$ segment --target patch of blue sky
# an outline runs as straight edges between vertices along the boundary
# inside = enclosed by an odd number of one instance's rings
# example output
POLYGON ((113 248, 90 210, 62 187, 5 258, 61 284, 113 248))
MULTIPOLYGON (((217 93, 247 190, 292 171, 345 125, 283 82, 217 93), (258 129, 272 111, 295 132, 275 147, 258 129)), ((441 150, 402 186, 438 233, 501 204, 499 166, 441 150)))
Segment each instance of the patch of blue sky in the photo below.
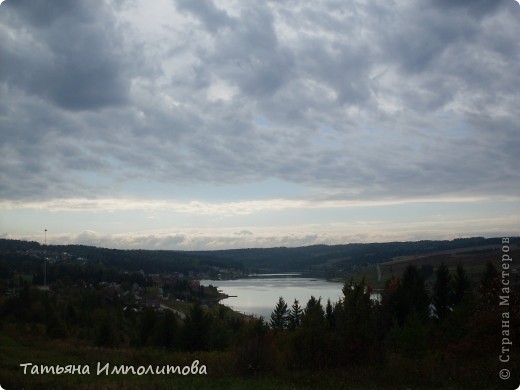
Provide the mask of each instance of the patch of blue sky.
POLYGON ((313 137, 312 142, 315 146, 323 147, 328 149, 337 148, 340 144, 335 140, 319 136, 317 137, 313 137))
POLYGON ((464 123, 460 123, 460 124, 456 126, 451 128, 449 131, 449 136, 452 138, 458 138, 463 137, 470 133, 471 129, 468 125, 464 123))
POLYGON ((275 125, 270 120, 263 116, 259 116, 255 118, 254 123, 259 126, 266 127, 272 127, 275 125))
POLYGON ((396 136, 395 131, 390 129, 367 124, 365 124, 360 127, 360 130, 356 138, 356 143, 366 146, 378 145, 382 143, 393 144, 396 140, 396 136))
POLYGON ((372 125, 371 125, 366 124, 362 126, 362 130, 372 133, 376 133, 383 132, 384 129, 380 127, 372 125))
POLYGON ((312 143, 317 146, 329 149, 339 148, 340 144, 335 136, 335 130, 331 127, 325 126, 319 128, 317 134, 312 137, 312 143))
POLYGON ((66 232, 71 232, 76 233, 88 230, 94 230, 109 233, 114 233, 120 231, 123 225, 126 231, 132 231, 136 223, 139 219, 134 215, 130 220, 126 220, 127 224, 120 224, 116 222, 120 219, 119 213, 110 212, 98 210, 97 211, 89 210, 74 211, 68 210, 63 211, 24 209, 17 209, 13 210, 2 211, 2 219, 5 226, 9 226, 9 231, 1 233, 7 233, 11 235, 25 235, 38 236, 39 231, 41 231, 43 241, 44 229, 48 229, 47 238, 66 232), (30 219, 30 223, 26 222, 30 219))
POLYGON ((438 119, 444 121, 451 121, 455 119, 456 119, 457 116, 454 114, 448 111, 436 111, 432 116, 433 118, 438 119))
POLYGON ((327 134, 333 134, 335 130, 331 127, 325 126, 319 129, 322 133, 327 134))
POLYGON ((219 202, 230 202, 246 200, 250 199, 259 200, 278 198, 299 198, 308 194, 308 189, 301 185, 274 178, 268 178, 260 181, 227 184, 203 183, 192 183, 188 185, 183 184, 169 183, 149 182, 140 180, 127 183, 124 188, 128 192, 133 194, 137 197, 141 197, 151 199, 157 199, 159 194, 161 200, 194 201, 219 202))
POLYGON ((42 239, 43 243, 44 229, 56 223, 56 219, 50 217, 49 212, 45 210, 10 209, 1 211, 0 228, 0 234, 21 235, 32 233, 41 229, 42 239))
POLYGON ((79 175, 80 178, 84 181, 90 186, 96 186, 98 187, 103 186, 110 185, 112 182, 111 178, 104 172, 86 171, 82 171, 79 175))
POLYGON ((433 116, 437 121, 437 127, 445 130, 447 136, 451 138, 457 138, 462 137, 466 135, 472 131, 471 127, 467 124, 462 116, 444 112, 433 115, 433 116))
POLYGON ((221 201, 229 202, 245 200, 261 200, 279 198, 292 198, 305 196, 308 190, 303 186, 285 181, 275 178, 268 178, 257 182, 248 182, 233 184, 209 185, 201 185, 197 186, 201 189, 200 195, 203 200, 212 201, 221 201))

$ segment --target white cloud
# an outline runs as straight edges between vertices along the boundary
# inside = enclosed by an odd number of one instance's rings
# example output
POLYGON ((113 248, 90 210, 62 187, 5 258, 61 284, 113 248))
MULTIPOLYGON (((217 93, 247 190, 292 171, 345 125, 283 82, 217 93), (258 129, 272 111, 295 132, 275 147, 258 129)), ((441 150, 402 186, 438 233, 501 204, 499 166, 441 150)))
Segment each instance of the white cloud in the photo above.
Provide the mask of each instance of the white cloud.
MULTIPOLYGON (((445 219, 411 222, 399 222, 376 220, 365 220, 348 223, 319 224, 261 227, 249 226, 241 228, 186 228, 173 231, 143 231, 108 234, 104 232, 88 231, 64 234, 48 232, 46 241, 50 244, 79 244, 122 249, 143 249, 211 250, 254 247, 259 248, 287 246, 291 247, 322 244, 341 244, 355 242, 360 243, 402 241, 413 241, 427 239, 452 239, 460 237, 468 237, 481 236, 488 237, 515 236, 520 234, 519 215, 514 216, 479 219, 445 219)), ((21 238, 38 241, 43 241, 41 235, 12 236, 8 234, 7 238, 21 238)))
MULTIPOLYGON (((59 199, 47 201, 0 201, 0 210, 27 209, 42 210, 54 212, 59 211, 102 212, 137 210, 150 212, 171 211, 195 215, 218 216, 247 215, 265 211, 276 211, 292 209, 358 208, 413 204, 418 203, 470 203, 491 200, 483 197, 439 197, 437 198, 395 199, 366 201, 332 200, 325 199, 319 200, 302 200, 280 199, 256 200, 225 202, 190 201, 186 202, 159 200, 113 198, 101 199, 59 199)), ((508 198, 504 200, 519 200, 519 198, 508 198)))
POLYGON ((221 100, 228 101, 232 99, 238 92, 237 88, 224 81, 219 80, 211 85, 208 89, 208 99, 211 101, 216 101, 221 100))

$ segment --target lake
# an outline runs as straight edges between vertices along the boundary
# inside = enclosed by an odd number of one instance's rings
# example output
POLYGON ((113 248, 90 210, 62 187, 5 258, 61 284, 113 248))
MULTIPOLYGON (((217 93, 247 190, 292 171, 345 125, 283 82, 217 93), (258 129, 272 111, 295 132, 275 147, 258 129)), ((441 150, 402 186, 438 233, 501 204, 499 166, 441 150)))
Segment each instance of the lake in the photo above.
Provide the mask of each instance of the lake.
POLYGON ((236 311, 247 314, 251 314, 264 317, 265 321, 269 321, 271 313, 274 309, 281 295, 290 309, 295 299, 298 299, 300 306, 304 308, 311 296, 321 299, 324 309, 328 298, 333 303, 343 297, 342 289, 343 283, 329 282, 323 279, 299 277, 294 274, 264 274, 236 280, 202 280, 201 285, 211 285, 215 286, 224 293, 233 297, 222 300, 221 302, 236 311))

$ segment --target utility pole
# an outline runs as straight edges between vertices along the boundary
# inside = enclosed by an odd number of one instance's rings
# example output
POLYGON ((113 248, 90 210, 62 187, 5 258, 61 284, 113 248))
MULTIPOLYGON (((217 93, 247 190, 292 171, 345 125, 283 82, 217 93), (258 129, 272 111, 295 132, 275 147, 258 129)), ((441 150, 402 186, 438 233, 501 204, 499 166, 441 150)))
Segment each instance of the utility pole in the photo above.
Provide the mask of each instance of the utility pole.
POLYGON ((46 252, 46 248, 47 244, 46 241, 46 237, 47 229, 45 229, 44 244, 45 248, 44 257, 44 289, 46 289, 46 259, 47 261, 46 252))

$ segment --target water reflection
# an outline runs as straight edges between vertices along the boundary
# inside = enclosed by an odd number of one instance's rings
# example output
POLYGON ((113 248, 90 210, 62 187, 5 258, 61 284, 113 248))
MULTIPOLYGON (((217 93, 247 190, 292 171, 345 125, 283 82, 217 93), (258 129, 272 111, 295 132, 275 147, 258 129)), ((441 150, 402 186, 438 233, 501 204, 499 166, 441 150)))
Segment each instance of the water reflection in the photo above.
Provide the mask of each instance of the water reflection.
POLYGON ((322 297, 322 303, 325 307, 328 298, 334 302, 343 297, 342 289, 343 283, 331 282, 321 279, 296 277, 293 275, 281 274, 271 275, 256 275, 253 277, 243 279, 220 281, 203 280, 200 284, 207 285, 212 285, 217 287, 226 294, 232 296, 222 301, 222 303, 239 312, 261 316, 268 320, 280 296, 282 296, 290 307, 296 298, 303 308, 312 295, 317 298, 322 297))

